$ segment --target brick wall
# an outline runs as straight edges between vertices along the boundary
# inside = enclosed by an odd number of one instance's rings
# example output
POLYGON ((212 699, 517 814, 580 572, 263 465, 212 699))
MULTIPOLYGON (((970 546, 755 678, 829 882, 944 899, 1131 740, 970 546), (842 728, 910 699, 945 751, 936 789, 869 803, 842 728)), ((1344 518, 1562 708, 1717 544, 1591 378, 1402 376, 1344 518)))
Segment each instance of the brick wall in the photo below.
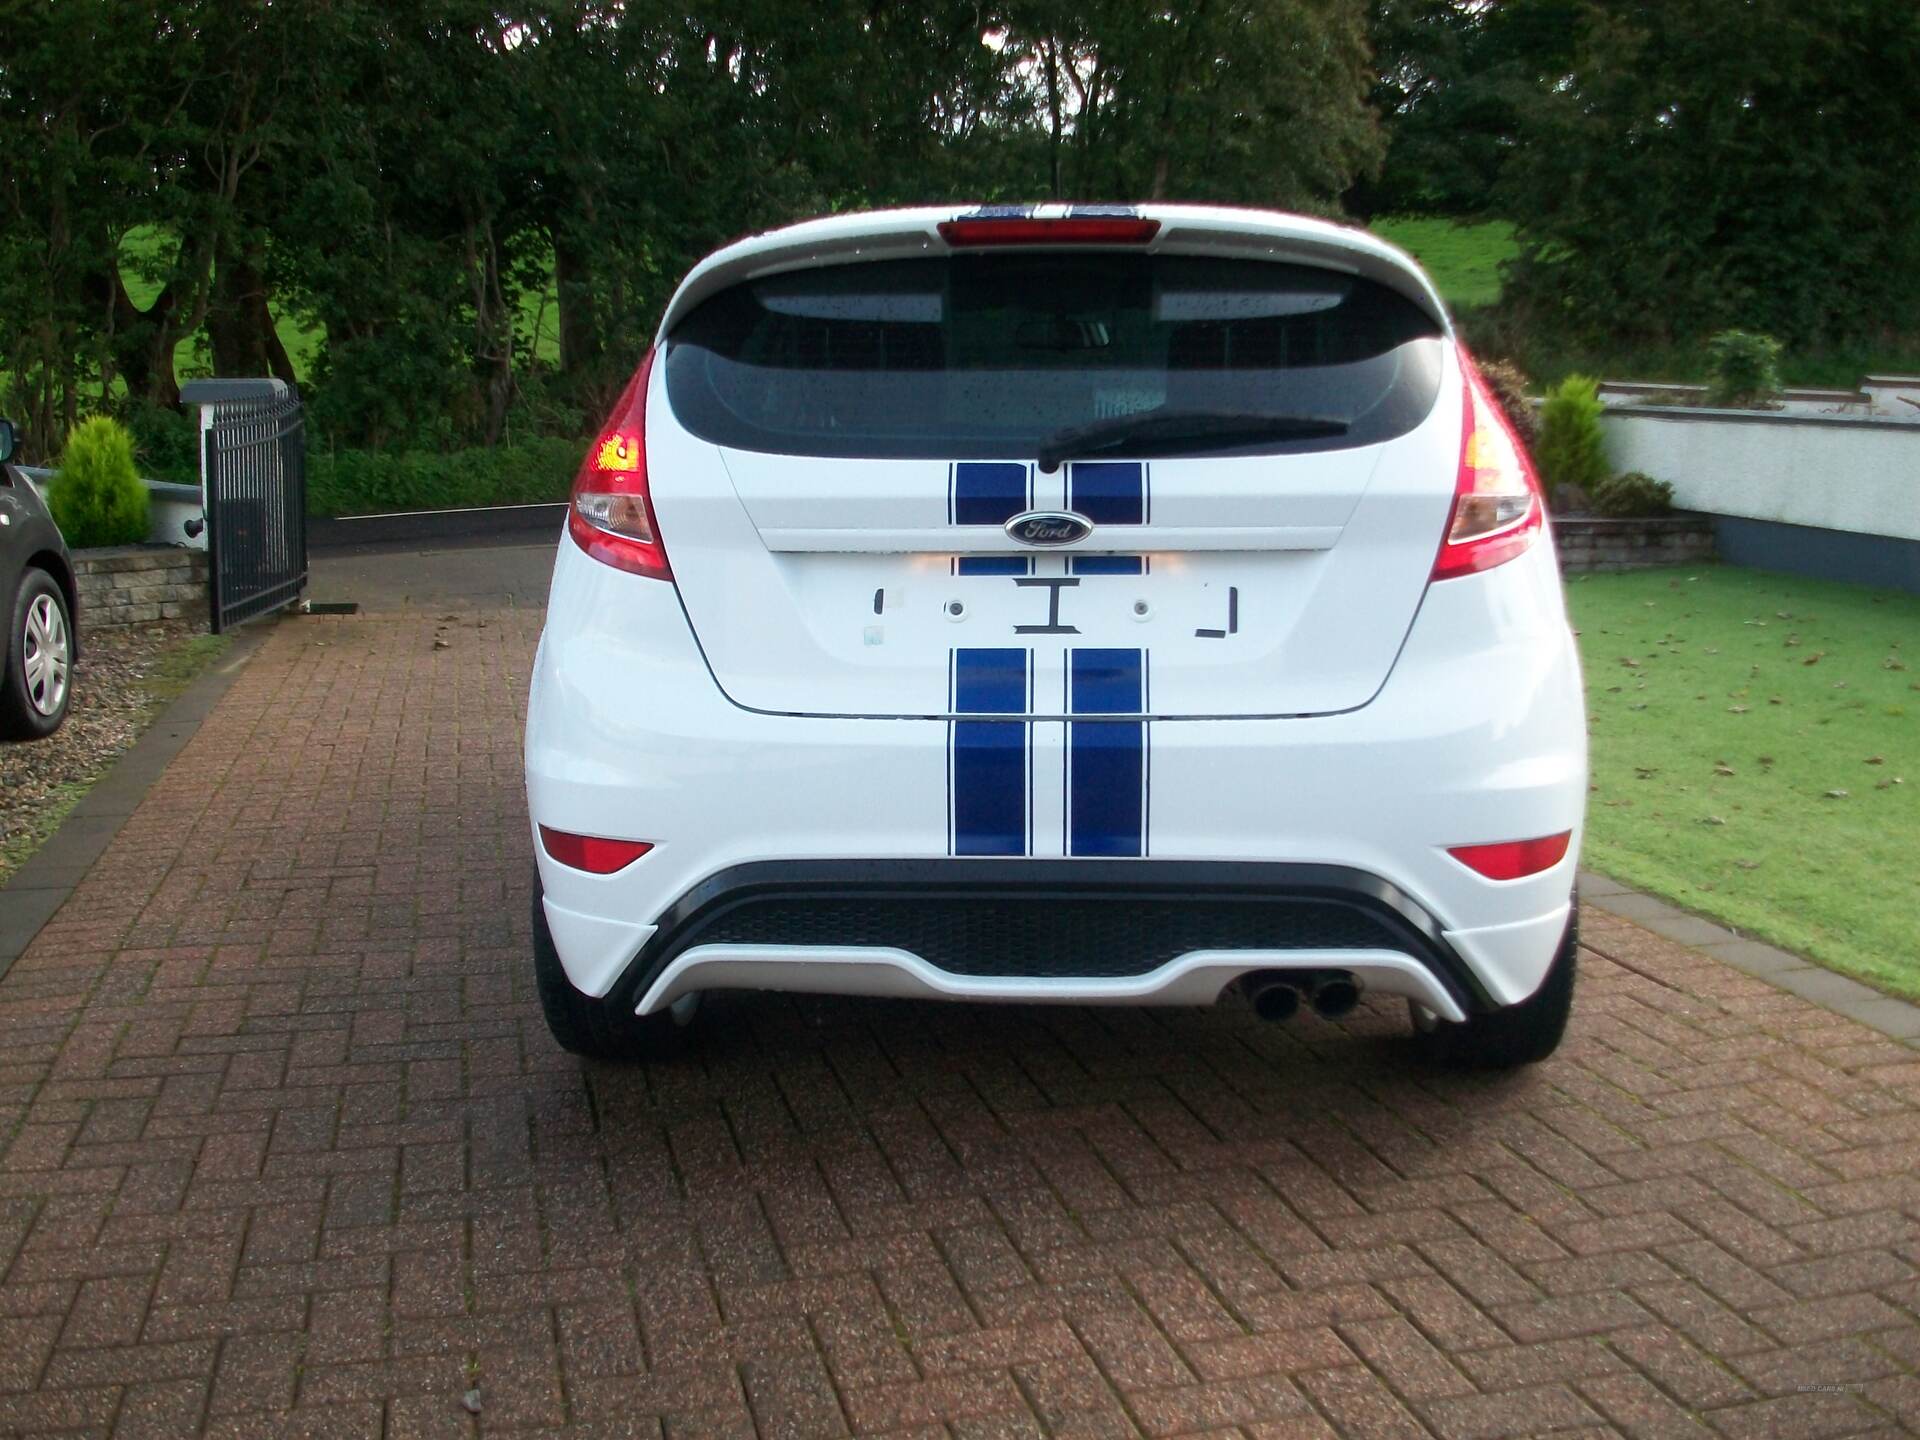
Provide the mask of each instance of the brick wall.
POLYGON ((1714 558, 1714 531, 1710 517, 1690 514, 1646 519, 1614 519, 1591 517, 1555 517, 1553 524, 1561 568, 1566 573, 1624 570, 1696 563, 1714 558))
POLYGON ((170 546, 131 546, 78 550, 72 556, 81 597, 81 625, 87 630, 179 619, 204 627, 207 621, 208 557, 206 551, 170 546))

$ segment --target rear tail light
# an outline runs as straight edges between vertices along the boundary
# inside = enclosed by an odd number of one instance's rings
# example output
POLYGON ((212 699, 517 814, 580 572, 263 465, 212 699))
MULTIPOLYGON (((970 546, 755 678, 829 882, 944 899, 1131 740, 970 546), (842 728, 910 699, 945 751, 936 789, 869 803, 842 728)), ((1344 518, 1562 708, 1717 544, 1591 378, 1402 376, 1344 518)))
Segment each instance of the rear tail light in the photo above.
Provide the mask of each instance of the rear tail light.
POLYGON ((955 249, 991 246, 1074 244, 1144 244, 1158 234, 1159 220, 1111 216, 1046 218, 1006 217, 963 218, 938 224, 938 233, 955 249))
POLYGON ((1501 409, 1489 393, 1464 346, 1459 353, 1466 378, 1464 432, 1454 500, 1448 526, 1431 578, 1441 580, 1477 573, 1499 565, 1524 553, 1541 531, 1545 504, 1531 461, 1501 409))
POLYGON ((1486 878, 1498 881, 1514 880, 1545 872, 1559 864, 1569 851, 1571 831, 1534 839, 1448 848, 1450 855, 1486 878))
POLYGON ((620 840, 580 835, 559 831, 541 824, 539 831, 543 847, 551 858, 571 868, 602 875, 614 873, 648 853, 654 847, 648 842, 620 840))
POLYGON ((650 349, 614 407, 608 422, 589 449, 574 483, 567 526, 573 539, 590 557, 631 573, 657 579, 671 579, 671 572, 650 498, 645 439, 645 408, 654 352, 650 349))

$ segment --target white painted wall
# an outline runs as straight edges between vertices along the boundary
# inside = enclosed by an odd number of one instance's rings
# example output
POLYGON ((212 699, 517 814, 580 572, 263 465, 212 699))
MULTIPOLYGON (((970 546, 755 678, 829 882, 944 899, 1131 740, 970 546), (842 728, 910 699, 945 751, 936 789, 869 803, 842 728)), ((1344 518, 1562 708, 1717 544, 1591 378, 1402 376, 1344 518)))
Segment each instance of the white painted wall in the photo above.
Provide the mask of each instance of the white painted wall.
POLYGON ((1617 471, 1637 470, 1673 484, 1676 507, 1713 513, 1920 541, 1920 425, 1865 419, 1835 419, 1812 423, 1779 415, 1721 411, 1686 411, 1668 407, 1610 407, 1603 420, 1611 462, 1617 471))

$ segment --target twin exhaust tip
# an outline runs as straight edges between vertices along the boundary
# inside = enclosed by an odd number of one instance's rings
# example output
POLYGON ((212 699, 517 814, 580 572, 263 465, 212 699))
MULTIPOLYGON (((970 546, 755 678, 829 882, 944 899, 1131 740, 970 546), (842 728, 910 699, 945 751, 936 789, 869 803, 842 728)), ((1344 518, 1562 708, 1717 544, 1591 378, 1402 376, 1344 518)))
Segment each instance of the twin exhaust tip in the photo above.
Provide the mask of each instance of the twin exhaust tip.
POLYGON ((1283 1022, 1292 1018, 1299 1010, 1303 997, 1317 1015, 1326 1020, 1338 1020, 1352 1013, 1359 1003, 1360 985, 1350 973, 1340 971, 1304 972, 1261 972, 1245 977, 1240 984, 1260 1019, 1272 1022, 1283 1022))

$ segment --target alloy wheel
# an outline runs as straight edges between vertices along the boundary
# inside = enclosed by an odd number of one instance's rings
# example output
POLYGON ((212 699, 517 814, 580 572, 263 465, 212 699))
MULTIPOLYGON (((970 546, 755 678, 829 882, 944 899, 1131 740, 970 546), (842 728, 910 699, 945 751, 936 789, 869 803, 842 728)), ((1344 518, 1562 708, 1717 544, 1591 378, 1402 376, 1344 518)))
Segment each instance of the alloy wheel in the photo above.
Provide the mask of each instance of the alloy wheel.
POLYGON ((29 703, 44 717, 58 714, 66 698, 71 660, 71 651, 67 622, 53 595, 42 593, 34 596, 27 607, 23 625, 25 690, 29 703))

